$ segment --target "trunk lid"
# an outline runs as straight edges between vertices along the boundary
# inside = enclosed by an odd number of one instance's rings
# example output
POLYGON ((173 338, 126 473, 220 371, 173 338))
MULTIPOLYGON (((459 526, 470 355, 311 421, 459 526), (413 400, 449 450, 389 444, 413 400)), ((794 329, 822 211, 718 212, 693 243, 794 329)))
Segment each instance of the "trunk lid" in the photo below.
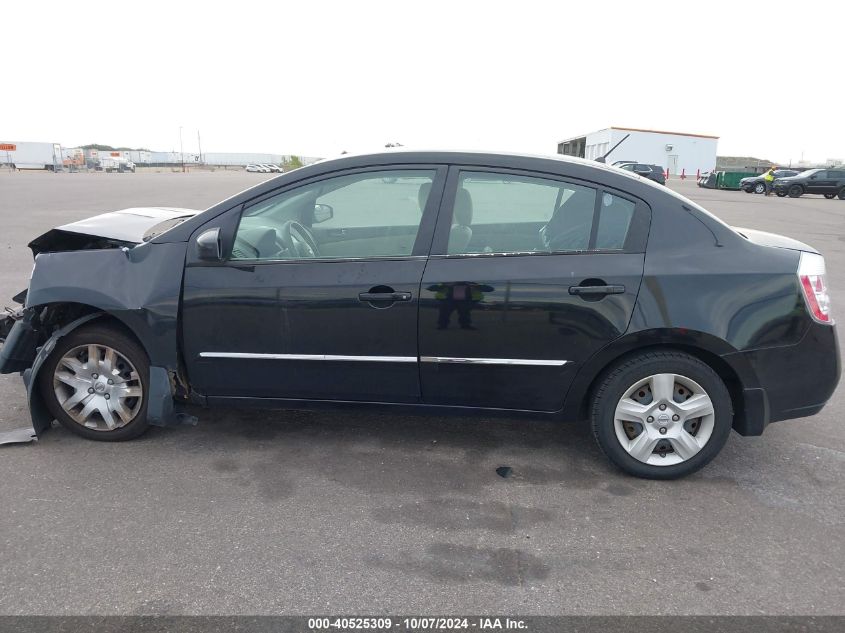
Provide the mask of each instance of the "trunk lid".
POLYGON ((756 230, 737 227, 731 227, 738 233, 753 243, 764 246, 781 248, 818 254, 818 250, 802 242, 782 235, 756 230))

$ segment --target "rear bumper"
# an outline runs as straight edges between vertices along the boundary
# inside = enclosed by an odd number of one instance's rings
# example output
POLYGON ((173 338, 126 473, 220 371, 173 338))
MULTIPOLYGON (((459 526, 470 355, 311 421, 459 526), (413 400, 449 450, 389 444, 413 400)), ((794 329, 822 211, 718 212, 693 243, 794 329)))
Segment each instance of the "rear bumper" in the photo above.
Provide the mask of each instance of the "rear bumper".
POLYGON ((815 415, 822 409, 835 391, 841 376, 841 363, 837 332, 835 327, 812 322, 803 338, 796 345, 739 352, 755 372, 759 385, 752 387, 746 386, 742 394, 745 411, 735 421, 734 427, 741 435, 760 435, 768 424, 772 422, 815 415))

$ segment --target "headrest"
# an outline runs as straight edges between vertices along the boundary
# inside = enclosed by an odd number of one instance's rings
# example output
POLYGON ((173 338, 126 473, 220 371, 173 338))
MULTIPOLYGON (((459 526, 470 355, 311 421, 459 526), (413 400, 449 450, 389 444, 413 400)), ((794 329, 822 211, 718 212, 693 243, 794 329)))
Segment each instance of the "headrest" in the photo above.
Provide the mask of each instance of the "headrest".
POLYGON ((454 208, 453 224, 468 226, 472 224, 473 214, 473 204, 471 194, 464 188, 460 188, 457 192, 454 208))
POLYGON ((432 182, 426 182, 421 184, 418 191, 418 203, 420 211, 424 211, 432 186, 432 182))

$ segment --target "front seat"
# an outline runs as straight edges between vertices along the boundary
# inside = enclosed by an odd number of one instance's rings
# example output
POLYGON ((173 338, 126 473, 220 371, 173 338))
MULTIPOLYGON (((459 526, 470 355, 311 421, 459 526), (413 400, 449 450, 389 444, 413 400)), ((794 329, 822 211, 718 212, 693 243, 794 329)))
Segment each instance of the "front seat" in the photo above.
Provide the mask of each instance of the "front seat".
POLYGON ((473 216, 473 203, 470 193, 464 188, 458 189, 454 206, 453 219, 453 224, 450 230, 448 246, 448 254, 454 254, 465 253, 473 234, 471 227, 473 216))

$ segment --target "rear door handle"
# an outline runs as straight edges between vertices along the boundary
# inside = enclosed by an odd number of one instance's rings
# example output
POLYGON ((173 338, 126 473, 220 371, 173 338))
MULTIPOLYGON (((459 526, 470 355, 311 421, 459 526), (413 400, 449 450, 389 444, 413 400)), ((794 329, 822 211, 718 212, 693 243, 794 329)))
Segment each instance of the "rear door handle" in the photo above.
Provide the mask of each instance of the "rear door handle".
POLYGON ((360 301, 365 302, 383 302, 410 301, 413 295, 409 292, 365 292, 358 295, 360 301))
POLYGON ((596 295, 619 294, 623 294, 625 291, 625 285, 597 285, 595 286, 573 286, 569 287, 569 295, 596 295))

